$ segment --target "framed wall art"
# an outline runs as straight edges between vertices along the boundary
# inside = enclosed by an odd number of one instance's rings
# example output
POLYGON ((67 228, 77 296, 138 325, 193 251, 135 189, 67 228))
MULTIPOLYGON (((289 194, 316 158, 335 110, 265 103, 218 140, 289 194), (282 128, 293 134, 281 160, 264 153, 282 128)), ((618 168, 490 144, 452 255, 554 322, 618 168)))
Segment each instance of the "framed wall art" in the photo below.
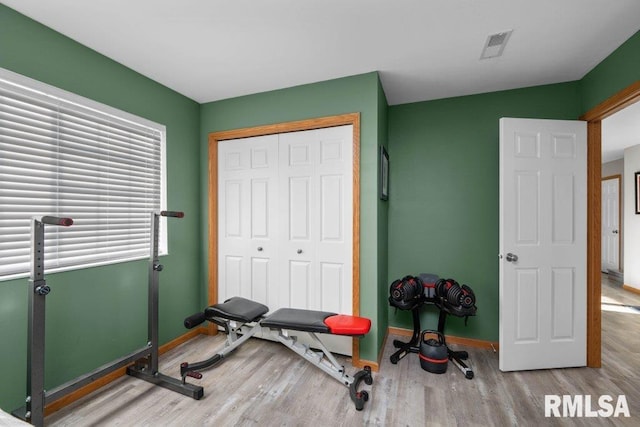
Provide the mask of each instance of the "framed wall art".
POLYGON ((379 186, 380 190, 379 191, 381 200, 388 200, 389 194, 389 156, 384 146, 380 146, 380 160, 379 173, 380 181, 379 186))

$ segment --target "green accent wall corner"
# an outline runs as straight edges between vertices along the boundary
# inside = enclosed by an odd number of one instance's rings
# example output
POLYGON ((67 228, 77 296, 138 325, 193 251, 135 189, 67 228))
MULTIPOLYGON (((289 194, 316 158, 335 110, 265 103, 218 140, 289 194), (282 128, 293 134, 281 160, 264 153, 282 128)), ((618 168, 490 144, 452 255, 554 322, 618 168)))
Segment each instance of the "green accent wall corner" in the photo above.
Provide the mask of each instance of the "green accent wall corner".
POLYGON ((582 113, 585 113, 616 93, 624 89, 634 83, 640 80, 640 31, 632 36, 610 55, 602 61, 588 73, 584 77, 580 82, 580 90, 582 98, 582 113))
MULTIPOLYGON (((447 334, 491 341, 498 341, 498 216, 499 118, 506 117, 576 119, 580 112, 580 96, 577 82, 566 83, 394 106, 389 107, 389 154, 391 164, 389 226, 389 282, 410 274, 431 273, 470 285, 477 297, 478 314, 465 325, 462 318, 452 318, 447 321, 447 334)), ((412 329, 410 313, 389 308, 389 326, 412 329)), ((436 310, 424 309, 422 315, 422 329, 437 328, 436 310)))

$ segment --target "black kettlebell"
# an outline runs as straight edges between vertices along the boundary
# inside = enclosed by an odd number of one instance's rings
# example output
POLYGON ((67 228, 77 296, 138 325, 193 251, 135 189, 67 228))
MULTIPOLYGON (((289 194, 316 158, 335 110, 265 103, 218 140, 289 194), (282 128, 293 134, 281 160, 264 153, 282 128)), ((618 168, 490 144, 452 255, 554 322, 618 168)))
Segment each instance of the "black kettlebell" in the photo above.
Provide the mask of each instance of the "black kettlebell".
POLYGON ((442 374, 446 372, 448 364, 448 350, 446 344, 444 335, 438 331, 432 330, 426 330, 422 332, 422 337, 419 356, 422 369, 432 373, 442 374), (425 338, 430 335, 435 336, 435 338, 425 338))

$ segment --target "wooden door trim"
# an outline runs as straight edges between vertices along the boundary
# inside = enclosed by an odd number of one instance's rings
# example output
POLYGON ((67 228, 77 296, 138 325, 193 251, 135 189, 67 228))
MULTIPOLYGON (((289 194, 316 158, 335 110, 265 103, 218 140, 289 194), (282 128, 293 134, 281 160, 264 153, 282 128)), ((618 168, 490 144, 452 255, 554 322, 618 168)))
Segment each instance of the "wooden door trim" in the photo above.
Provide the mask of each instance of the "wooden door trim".
POLYGON ((602 334, 601 321, 601 121, 607 117, 640 100, 640 81, 637 81, 596 106, 580 117, 581 120, 587 121, 587 134, 588 152, 587 169, 587 266, 587 367, 601 367, 602 362, 601 355, 602 334))
MULTIPOLYGON (((360 313, 360 112, 347 114, 257 126, 209 133, 208 138, 208 271, 208 306, 218 302, 217 288, 218 280, 217 250, 218 243, 218 141, 267 135, 348 125, 353 125, 353 213, 352 300, 353 315, 357 317, 360 313)), ((360 364, 359 349, 359 339, 353 338, 352 357, 354 365, 360 364)), ((212 334, 214 329, 209 329, 212 334)))
POLYGON ((640 79, 596 106, 581 116, 580 119, 590 122, 595 121, 600 121, 607 117, 608 117, 630 105, 640 101, 640 79))

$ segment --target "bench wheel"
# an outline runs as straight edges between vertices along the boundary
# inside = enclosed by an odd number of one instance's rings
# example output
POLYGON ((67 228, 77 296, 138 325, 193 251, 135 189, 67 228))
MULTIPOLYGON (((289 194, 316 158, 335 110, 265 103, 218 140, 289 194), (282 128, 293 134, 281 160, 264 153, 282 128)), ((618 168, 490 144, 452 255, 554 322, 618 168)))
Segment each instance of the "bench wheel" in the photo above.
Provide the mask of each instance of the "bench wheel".
POLYGON ((369 394, 366 390, 358 391, 359 384, 363 381, 368 385, 372 384, 373 380, 371 373, 371 367, 365 366, 363 370, 358 371, 353 378, 353 381, 349 385, 349 391, 350 397, 354 404, 357 411, 361 411, 364 407, 365 402, 367 402, 369 398, 369 394))
MULTIPOLYGON (((365 366, 364 369, 367 373, 367 374, 364 379, 365 384, 370 385, 373 383, 373 379, 371 373, 371 367, 367 366, 365 366)), ((365 392, 366 394, 366 391, 365 392)), ((366 402, 366 399, 365 400, 366 402)))

